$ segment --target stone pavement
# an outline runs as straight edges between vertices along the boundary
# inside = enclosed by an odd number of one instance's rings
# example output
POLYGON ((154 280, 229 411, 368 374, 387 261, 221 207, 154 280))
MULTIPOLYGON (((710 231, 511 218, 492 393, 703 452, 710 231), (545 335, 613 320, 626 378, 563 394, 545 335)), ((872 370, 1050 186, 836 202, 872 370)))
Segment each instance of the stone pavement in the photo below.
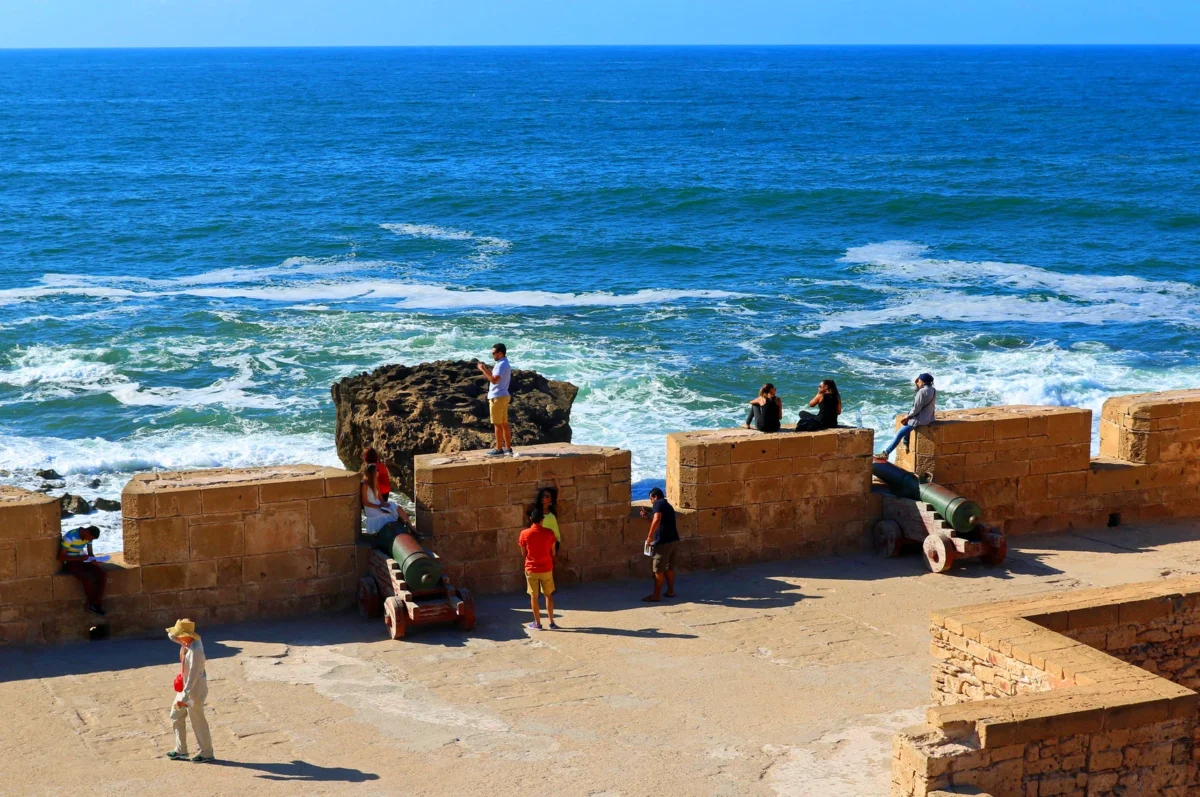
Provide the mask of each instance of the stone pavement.
POLYGON ((649 580, 581 585, 559 592, 561 632, 525 632, 529 609, 523 594, 482 599, 478 631, 467 638, 452 630, 419 630, 403 643, 383 640, 383 624, 350 614, 202 629, 210 659, 210 716, 219 763, 208 765, 170 762, 169 687, 178 664, 170 641, 131 639, 24 651, 0 649, 0 758, 0 796, 87 793, 128 797, 186 787, 204 794, 507 795, 777 795, 844 797, 886 795, 893 731, 919 721, 929 700, 928 610, 1049 591, 1143 581, 1200 572, 1200 527, 1193 522, 1013 539, 1006 567, 991 569, 966 561, 946 575, 928 574, 917 556, 882 561, 868 554, 774 563, 679 577, 680 599, 655 605, 640 603, 649 580))

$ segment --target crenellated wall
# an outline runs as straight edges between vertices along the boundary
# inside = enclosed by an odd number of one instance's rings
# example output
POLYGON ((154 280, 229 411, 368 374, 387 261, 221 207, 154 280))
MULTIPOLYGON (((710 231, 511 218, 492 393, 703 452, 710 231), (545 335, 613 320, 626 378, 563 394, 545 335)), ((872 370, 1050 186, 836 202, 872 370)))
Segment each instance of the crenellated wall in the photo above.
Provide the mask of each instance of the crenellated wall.
POLYGON ((917 430, 907 452, 902 444, 897 450, 896 464, 919 473, 932 473, 937 482, 980 503, 988 521, 1010 534, 1056 531, 1166 518, 1200 516, 1200 389, 1116 397, 1104 402, 1100 427, 1100 457, 1090 459, 1091 411, 1071 407, 1009 406, 939 412, 934 424, 917 430))
POLYGON ((254 469, 156 473, 135 475, 123 492, 125 553, 104 566, 108 577, 103 621, 85 611, 81 586, 75 578, 61 572, 56 558, 60 525, 58 500, 36 492, 0 490, 0 643, 36 643, 86 638, 90 627, 104 623, 114 635, 159 631, 184 614, 202 624, 294 615, 351 604, 360 557, 354 543, 360 520, 357 474, 336 469, 299 465, 254 469))

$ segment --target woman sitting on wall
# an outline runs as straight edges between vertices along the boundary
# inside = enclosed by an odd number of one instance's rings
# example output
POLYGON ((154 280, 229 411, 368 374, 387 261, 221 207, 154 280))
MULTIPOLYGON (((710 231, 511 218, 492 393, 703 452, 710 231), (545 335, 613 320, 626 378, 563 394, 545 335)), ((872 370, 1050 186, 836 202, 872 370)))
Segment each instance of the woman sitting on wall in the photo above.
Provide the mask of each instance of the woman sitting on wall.
POLYGON ((817 431, 834 428, 838 425, 838 417, 842 410, 842 404, 837 386, 834 380, 826 379, 819 384, 818 391, 815 397, 808 403, 809 407, 819 407, 816 415, 806 411, 800 411, 795 431, 817 431))
POLYGON ((766 383, 760 390, 757 398, 749 402, 750 408, 745 425, 748 430, 752 426, 760 432, 776 432, 780 430, 782 414, 782 400, 777 396, 775 386, 771 383, 766 383))
POLYGON ((386 525, 401 518, 408 524, 408 517, 397 505, 385 500, 380 499, 378 487, 378 473, 376 464, 367 464, 364 470, 360 490, 360 496, 366 521, 366 533, 374 534, 386 525))
POLYGON ((557 509, 557 500, 560 490, 558 479, 553 472, 546 472, 543 476, 544 480, 553 482, 553 487, 548 486, 539 488, 533 509, 541 509, 543 515, 542 526, 554 533, 556 539, 555 552, 557 553, 561 545, 561 535, 556 513, 557 509))
POLYGON ((378 454, 374 448, 368 446, 363 453, 363 462, 368 465, 372 464, 376 465, 377 485, 377 494, 381 503, 388 503, 390 492, 390 474, 386 465, 380 461, 378 454))

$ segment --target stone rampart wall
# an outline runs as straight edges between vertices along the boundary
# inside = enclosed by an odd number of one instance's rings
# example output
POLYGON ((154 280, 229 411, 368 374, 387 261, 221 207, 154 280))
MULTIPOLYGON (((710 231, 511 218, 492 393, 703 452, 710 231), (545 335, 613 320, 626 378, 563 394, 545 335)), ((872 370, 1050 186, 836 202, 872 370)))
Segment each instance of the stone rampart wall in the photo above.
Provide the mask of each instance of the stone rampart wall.
POLYGON ((141 474, 133 478, 123 492, 125 553, 107 564, 106 617, 102 620, 85 611, 81 586, 75 578, 62 572, 56 558, 60 525, 58 500, 35 493, 11 490, 0 494, 0 643, 33 643, 85 638, 90 627, 103 623, 116 635, 158 631, 185 615, 202 624, 294 615, 351 604, 359 562, 355 539, 360 524, 359 475, 336 469, 300 465, 257 469, 141 474))
POLYGON ((1000 797, 1035 795, 1191 795, 1200 789, 1194 750, 1200 751, 1200 726, 1194 669, 1186 657, 1194 647, 1200 603, 1200 578, 1192 578, 1077 592, 939 612, 931 616, 934 642, 933 708, 928 710, 927 724, 903 731, 894 738, 893 797, 926 797, 938 789, 973 786, 1000 797))
POLYGON ((896 464, 919 473, 932 473, 935 481, 981 504, 986 520, 1010 534, 1064 530, 1167 518, 1200 516, 1200 390, 1115 397, 1105 402, 1100 427, 1100 457, 1090 458, 1091 412, 1062 407, 1010 406, 939 412, 934 424, 917 430, 907 451, 903 445, 897 449, 896 464))

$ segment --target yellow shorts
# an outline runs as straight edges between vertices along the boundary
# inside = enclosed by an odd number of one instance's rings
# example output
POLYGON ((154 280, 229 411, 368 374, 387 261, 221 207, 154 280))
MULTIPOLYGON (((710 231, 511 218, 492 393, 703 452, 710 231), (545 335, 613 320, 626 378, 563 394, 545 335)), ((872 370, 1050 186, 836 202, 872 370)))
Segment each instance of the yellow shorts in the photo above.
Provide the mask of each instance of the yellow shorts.
POLYGON ((555 590, 552 571, 549 572, 537 573, 526 572, 527 586, 527 594, 535 596, 540 593, 544 595, 552 595, 555 590))
POLYGON ((508 409, 510 401, 510 396, 504 396, 489 400, 489 412, 491 424, 495 426, 504 425, 508 423, 508 409))

